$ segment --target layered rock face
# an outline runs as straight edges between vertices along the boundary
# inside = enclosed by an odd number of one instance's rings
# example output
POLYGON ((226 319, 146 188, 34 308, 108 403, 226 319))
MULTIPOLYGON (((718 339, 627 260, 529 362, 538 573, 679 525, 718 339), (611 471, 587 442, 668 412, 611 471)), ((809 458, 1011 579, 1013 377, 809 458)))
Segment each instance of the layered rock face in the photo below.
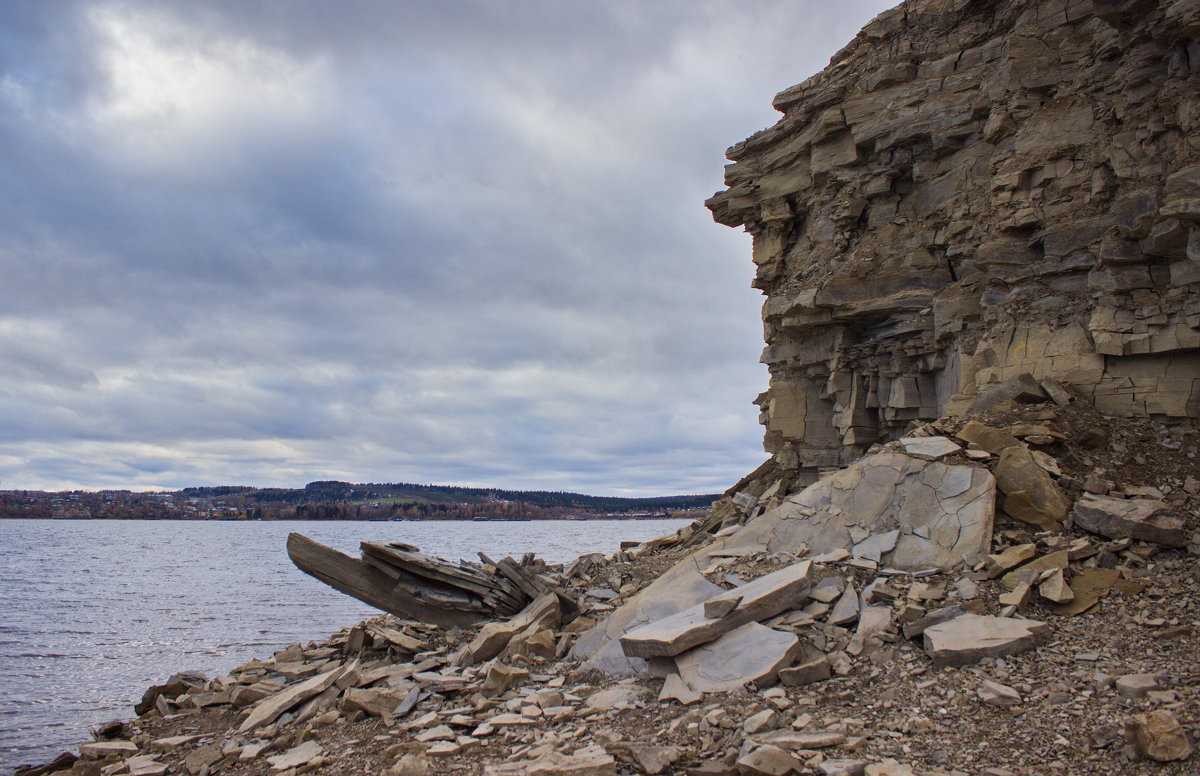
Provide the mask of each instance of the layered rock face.
POLYGON ((1200 413, 1200 0, 912 0, 878 16, 820 74, 774 98, 782 120, 729 150, 725 189, 706 203, 718 222, 751 232, 757 286, 767 295, 763 313, 770 388, 756 400, 776 467, 799 471, 801 481, 850 462, 875 442, 895 439, 911 421, 967 411, 982 390, 1022 373, 1058 380, 1109 413, 1195 426, 1200 413))

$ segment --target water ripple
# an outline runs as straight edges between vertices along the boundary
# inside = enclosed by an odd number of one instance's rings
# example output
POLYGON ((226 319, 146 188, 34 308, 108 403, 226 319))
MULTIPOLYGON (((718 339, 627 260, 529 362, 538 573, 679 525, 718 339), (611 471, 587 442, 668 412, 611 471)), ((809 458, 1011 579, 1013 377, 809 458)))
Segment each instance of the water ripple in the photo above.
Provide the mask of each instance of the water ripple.
POLYGON ((47 760, 87 738, 87 730, 113 718, 132 716, 131 702, 149 685, 181 670, 198 670, 216 677, 239 664, 294 643, 316 640, 377 612, 295 570, 285 554, 285 535, 293 529, 356 556, 360 541, 405 541, 441 557, 474 559, 480 550, 495 558, 533 552, 551 561, 565 561, 585 552, 613 552, 620 540, 644 540, 676 529, 683 521, 405 522, 275 523, 4 520, 5 558, 0 587, 0 769, 47 760))

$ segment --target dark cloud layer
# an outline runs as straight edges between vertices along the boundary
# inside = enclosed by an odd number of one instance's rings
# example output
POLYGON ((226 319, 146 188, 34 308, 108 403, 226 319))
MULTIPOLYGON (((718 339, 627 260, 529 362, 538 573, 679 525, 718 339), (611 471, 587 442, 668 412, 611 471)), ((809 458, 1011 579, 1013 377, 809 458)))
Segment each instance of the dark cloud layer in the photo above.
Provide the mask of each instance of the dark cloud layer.
POLYGON ((888 0, 728 0, 447 2, 180 0, 15 0, 0 5, 0 268, 6 283, 0 320, 0 488, 176 487, 217 482, 293 486, 315 479, 440 482, 622 494, 656 494, 721 490, 763 458, 752 399, 766 384, 746 237, 712 223, 701 202, 721 185, 722 149, 774 121, 769 97, 818 70, 888 0))

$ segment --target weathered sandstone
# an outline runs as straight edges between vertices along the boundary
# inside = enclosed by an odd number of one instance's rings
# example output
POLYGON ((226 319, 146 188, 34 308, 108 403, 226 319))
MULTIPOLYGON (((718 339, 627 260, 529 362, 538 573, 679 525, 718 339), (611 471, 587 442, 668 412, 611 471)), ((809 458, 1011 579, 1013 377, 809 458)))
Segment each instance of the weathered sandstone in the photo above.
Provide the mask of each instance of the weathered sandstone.
POLYGON ((1144 416, 1193 427, 1200 412, 1200 108, 1200 60, 1195 3, 1104 0, 969 2, 965 0, 912 0, 878 16, 818 74, 774 98, 782 120, 730 149, 725 189, 707 202, 717 221, 752 233, 757 286, 767 295, 763 311, 770 388, 758 398, 767 447, 778 467, 805 481, 852 461, 874 443, 898 438, 910 421, 963 413, 990 387, 1012 382, 1016 402, 1050 391, 1061 402, 1073 392, 1118 416, 1144 416))

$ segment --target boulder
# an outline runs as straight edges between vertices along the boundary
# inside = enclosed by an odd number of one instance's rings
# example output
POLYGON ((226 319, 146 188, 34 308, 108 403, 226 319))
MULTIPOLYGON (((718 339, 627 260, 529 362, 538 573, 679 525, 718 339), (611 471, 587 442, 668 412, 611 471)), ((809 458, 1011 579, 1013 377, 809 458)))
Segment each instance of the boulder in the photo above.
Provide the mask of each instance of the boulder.
POLYGON ((1048 397, 1039 380, 1028 373, 1022 373, 1000 384, 985 390, 977 398, 972 408, 973 412, 984 412, 1005 401, 1015 401, 1025 403, 1034 403, 1046 401, 1048 397))
POLYGON ((1182 547, 1187 545, 1188 537, 1183 521, 1168 514, 1170 507, 1166 502, 1153 499, 1121 499, 1089 493, 1084 493, 1076 503, 1072 514, 1075 525, 1088 531, 1113 539, 1131 538, 1172 547, 1182 547))
POLYGON ((1050 627, 1047 623, 1031 620, 969 614, 965 614, 956 618, 927 628, 923 633, 925 650, 937 666, 955 666, 975 663, 985 657, 1001 657, 1022 652, 1041 644, 1048 638, 1050 627))
POLYGON ((1131 715, 1126 722, 1126 733, 1138 754, 1142 757, 1162 762, 1183 760, 1191 756, 1194 749, 1179 721, 1171 711, 1166 709, 1131 715))
POLYGON ((1008 447, 1001 452, 999 460, 993 470, 997 488, 1005 495, 1001 507, 1009 515, 1044 530, 1061 532, 1070 507, 1069 498, 1038 463, 1030 451, 1024 447, 1008 447))

